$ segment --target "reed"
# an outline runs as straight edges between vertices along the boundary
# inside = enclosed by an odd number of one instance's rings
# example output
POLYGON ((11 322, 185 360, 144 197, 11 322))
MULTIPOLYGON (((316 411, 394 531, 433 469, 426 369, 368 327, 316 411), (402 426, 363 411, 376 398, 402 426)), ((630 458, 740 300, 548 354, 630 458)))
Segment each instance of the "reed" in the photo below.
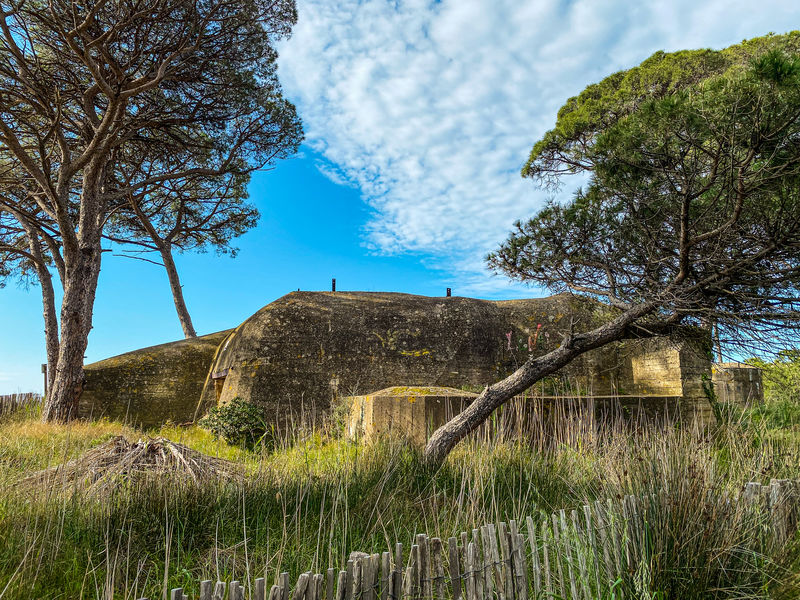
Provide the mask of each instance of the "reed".
MULTIPOLYGON (((238 463, 245 479, 150 477, 121 482, 100 496, 53 481, 45 489, 19 485, 23 476, 79 457, 119 434, 134 443, 143 433, 112 421, 48 426, 26 416, 0 422, 0 598, 163 598, 172 587, 197 596, 201 579, 245 582, 249 591, 258 577, 273 582, 287 571, 295 582, 302 572, 325 573, 326 567, 344 567, 351 552, 381 553, 400 541, 409 549, 419 533, 446 540, 489 523, 526 523, 526 519, 611 499, 617 503, 627 497, 669 499, 647 507, 651 520, 633 572, 624 572, 615 590, 630 598, 766 598, 797 593, 798 537, 776 547, 759 545, 758 521, 719 509, 716 499, 737 495, 748 480, 800 479, 800 443, 797 437, 744 420, 711 430, 641 424, 634 426, 618 421, 592 428, 573 410, 558 428, 542 435, 475 437, 460 446, 437 473, 426 468, 418 452, 402 439, 387 439, 368 445, 353 443, 328 430, 299 425, 270 451, 247 451, 225 445, 198 428, 165 427, 153 433, 198 451, 238 463)), ((552 546, 547 559, 554 569, 559 560, 568 581, 564 551, 552 546)), ((585 548, 581 559, 590 570, 595 557, 585 548)), ((583 567, 575 554, 575 569, 583 567)))

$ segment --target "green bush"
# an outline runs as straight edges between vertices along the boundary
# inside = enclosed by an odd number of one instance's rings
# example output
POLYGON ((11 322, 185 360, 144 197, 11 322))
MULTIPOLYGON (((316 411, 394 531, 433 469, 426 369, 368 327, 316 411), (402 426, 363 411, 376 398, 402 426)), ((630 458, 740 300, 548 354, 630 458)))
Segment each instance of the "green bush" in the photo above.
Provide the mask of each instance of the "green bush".
POLYGON ((757 358, 749 359, 747 363, 762 369, 765 402, 751 409, 750 414, 757 420, 772 428, 791 428, 800 425, 800 349, 787 349, 778 353, 774 360, 768 361, 757 358))
POLYGON ((800 403, 800 349, 787 349, 779 352, 772 362, 757 358, 746 361, 754 366, 762 369, 765 398, 770 401, 789 401, 795 403, 800 403))
POLYGON ((235 397, 230 403, 212 408, 206 417, 201 420, 199 425, 210 432, 217 438, 221 438, 229 444, 239 446, 251 450, 260 445, 272 446, 273 438, 273 432, 264 419, 263 409, 254 404, 239 397, 235 397))

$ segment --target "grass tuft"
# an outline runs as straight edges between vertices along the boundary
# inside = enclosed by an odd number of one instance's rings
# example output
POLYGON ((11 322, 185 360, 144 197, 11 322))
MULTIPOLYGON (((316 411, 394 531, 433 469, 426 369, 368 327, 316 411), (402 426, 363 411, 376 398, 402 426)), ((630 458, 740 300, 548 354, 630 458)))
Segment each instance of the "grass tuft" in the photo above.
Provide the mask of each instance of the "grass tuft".
POLYGON ((234 448, 196 427, 167 426, 148 434, 162 436, 202 453, 236 462, 248 475, 240 483, 213 477, 195 481, 163 475, 116 486, 101 499, 76 488, 67 495, 48 490, 33 495, 17 482, 31 473, 78 457, 118 435, 133 443, 145 434, 117 423, 102 421, 55 425, 25 417, 0 422, 0 590, 7 589, 3 598, 160 597, 166 587, 182 587, 194 595, 202 578, 248 581, 288 570, 292 575, 342 565, 351 551, 379 552, 422 532, 445 539, 488 522, 518 520, 596 500, 629 495, 666 499, 647 508, 653 524, 636 573, 622 574, 618 588, 628 598, 788 598, 797 588, 799 538, 782 548, 760 547, 762 521, 752 515, 724 510, 714 498, 737 494, 748 480, 767 482, 771 478, 800 478, 800 440, 791 429, 770 429, 762 422, 743 418, 710 431, 681 428, 611 427, 592 433, 578 422, 579 431, 545 439, 479 443, 474 440, 459 445, 440 471, 432 473, 424 465, 420 453, 402 439, 387 439, 365 446, 319 431, 297 431, 293 439, 278 441, 275 450, 234 448))

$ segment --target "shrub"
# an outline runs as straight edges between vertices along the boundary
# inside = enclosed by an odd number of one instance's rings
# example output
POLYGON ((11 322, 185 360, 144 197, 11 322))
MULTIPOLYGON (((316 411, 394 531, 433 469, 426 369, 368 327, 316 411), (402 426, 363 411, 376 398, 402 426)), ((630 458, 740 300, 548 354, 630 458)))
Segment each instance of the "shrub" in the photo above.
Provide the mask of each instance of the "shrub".
POLYGON ((772 361, 767 361, 757 358, 749 359, 748 363, 761 369, 763 374, 764 396, 765 402, 752 408, 750 413, 755 419, 773 428, 790 428, 800 424, 800 349, 787 349, 778 353, 772 361))
POLYGON ((221 438, 229 444, 238 446, 251 450, 262 444, 271 446, 273 441, 273 432, 264 419, 262 409, 253 403, 236 396, 230 403, 212 408, 206 417, 201 420, 199 425, 209 431, 217 438, 221 438))

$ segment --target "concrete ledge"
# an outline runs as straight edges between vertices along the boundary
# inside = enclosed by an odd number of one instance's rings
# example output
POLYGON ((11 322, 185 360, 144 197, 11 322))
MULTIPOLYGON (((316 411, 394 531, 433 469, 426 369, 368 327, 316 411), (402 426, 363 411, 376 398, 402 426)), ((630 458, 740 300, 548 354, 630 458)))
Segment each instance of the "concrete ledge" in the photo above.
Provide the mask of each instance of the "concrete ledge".
MULTIPOLYGON (((580 421, 583 427, 592 427, 597 423, 618 419, 631 425, 681 421, 688 424, 707 425, 715 421, 707 398, 688 398, 681 396, 657 395, 595 396, 566 396, 518 396, 496 411, 489 423, 481 426, 478 435, 492 441, 505 435, 518 436, 549 435, 568 423, 580 421)), ((407 438, 417 447, 423 448, 433 432, 467 407, 478 395, 453 388, 439 387, 408 387, 394 386, 367 395, 347 397, 343 400, 349 405, 347 437, 368 442, 393 433, 407 438)))
POLYGON ((415 445, 424 446, 431 432, 462 411, 478 395, 449 387, 412 387, 394 386, 368 395, 345 398, 350 407, 347 431, 349 437, 368 441, 386 434, 395 433, 408 437, 415 445))

